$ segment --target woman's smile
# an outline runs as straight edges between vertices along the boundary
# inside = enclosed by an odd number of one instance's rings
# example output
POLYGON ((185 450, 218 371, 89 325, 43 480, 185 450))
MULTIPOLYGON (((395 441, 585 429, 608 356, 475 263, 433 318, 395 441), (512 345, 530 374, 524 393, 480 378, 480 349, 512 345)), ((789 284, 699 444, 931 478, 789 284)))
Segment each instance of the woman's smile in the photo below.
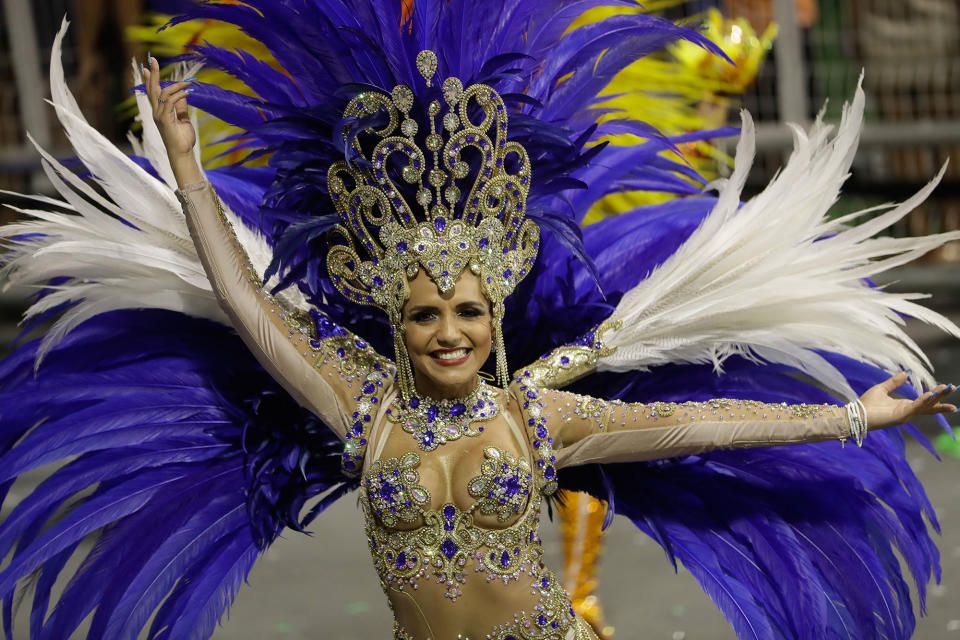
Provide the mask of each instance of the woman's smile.
POLYGON ((465 348, 457 348, 455 349, 437 349, 431 353, 431 357, 441 366, 455 366, 460 365, 468 361, 470 353, 473 349, 465 348))

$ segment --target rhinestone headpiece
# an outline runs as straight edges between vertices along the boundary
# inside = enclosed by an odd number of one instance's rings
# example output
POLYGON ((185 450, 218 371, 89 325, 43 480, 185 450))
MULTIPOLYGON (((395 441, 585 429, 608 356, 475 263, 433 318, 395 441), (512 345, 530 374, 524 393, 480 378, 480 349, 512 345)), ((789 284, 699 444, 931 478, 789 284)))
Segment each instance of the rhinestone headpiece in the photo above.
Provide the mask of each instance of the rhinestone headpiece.
MULTIPOLYGON (((531 174, 528 155, 520 143, 507 141, 507 115, 503 100, 491 87, 478 83, 465 88, 459 79, 449 76, 441 84, 444 106, 435 98, 426 105, 427 126, 409 116, 416 103, 412 88, 398 84, 389 94, 371 89, 352 98, 344 112, 343 142, 357 154, 349 160, 335 162, 328 171, 328 189, 342 222, 334 228, 335 243, 328 252, 327 263, 332 281, 339 291, 354 302, 376 306, 388 313, 393 329, 401 390, 406 394, 412 387, 412 373, 402 336, 402 308, 409 296, 409 281, 423 268, 443 293, 452 288, 465 267, 480 277, 483 290, 492 306, 498 381, 506 387, 508 375, 501 328, 504 300, 533 267, 539 245, 539 227, 525 216, 531 174), (360 132, 353 128, 368 123, 360 132)), ((417 57, 417 67, 429 87, 438 67, 435 53, 423 50, 417 57)))

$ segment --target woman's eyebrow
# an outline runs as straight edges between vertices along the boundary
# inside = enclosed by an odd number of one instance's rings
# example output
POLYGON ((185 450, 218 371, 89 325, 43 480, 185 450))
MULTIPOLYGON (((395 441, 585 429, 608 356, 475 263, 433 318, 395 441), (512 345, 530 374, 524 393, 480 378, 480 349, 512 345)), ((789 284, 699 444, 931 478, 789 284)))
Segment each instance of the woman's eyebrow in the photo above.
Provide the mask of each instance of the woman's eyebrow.
POLYGON ((438 307, 429 305, 418 305, 407 310, 407 314, 411 314, 423 311, 436 311, 438 307))

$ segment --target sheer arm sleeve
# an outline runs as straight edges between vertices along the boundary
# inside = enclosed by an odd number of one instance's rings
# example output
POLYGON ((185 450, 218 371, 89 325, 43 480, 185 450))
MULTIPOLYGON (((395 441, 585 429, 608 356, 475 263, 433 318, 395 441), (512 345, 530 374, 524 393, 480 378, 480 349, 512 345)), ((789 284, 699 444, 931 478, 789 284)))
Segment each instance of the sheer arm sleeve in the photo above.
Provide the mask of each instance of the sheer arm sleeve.
POLYGON ((393 377, 393 366, 363 341, 315 311, 308 314, 287 311, 275 298, 263 289, 260 279, 227 218, 211 185, 205 181, 184 186, 177 191, 194 244, 218 301, 241 338, 257 360, 296 401, 319 417, 349 444, 352 433, 358 431, 356 423, 367 418, 393 377))
POLYGON ((649 460, 701 453, 712 450, 758 447, 813 442, 835 439, 844 440, 852 435, 845 407, 826 404, 771 404, 748 400, 718 399, 700 402, 638 404, 606 401, 564 392, 540 390, 544 413, 552 433, 556 434, 557 468, 590 463, 604 463, 649 460))

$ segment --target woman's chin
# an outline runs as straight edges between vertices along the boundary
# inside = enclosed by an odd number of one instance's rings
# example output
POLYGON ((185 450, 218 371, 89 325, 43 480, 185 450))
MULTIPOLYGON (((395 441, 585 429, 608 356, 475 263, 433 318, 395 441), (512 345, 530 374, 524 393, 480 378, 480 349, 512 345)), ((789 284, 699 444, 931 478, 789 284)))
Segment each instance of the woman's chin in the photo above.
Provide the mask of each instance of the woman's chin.
POLYGON ((462 362, 453 364, 441 363, 436 358, 430 357, 426 363, 422 372, 429 385, 430 389, 443 395, 464 395, 472 391, 479 368, 471 355, 462 362))

